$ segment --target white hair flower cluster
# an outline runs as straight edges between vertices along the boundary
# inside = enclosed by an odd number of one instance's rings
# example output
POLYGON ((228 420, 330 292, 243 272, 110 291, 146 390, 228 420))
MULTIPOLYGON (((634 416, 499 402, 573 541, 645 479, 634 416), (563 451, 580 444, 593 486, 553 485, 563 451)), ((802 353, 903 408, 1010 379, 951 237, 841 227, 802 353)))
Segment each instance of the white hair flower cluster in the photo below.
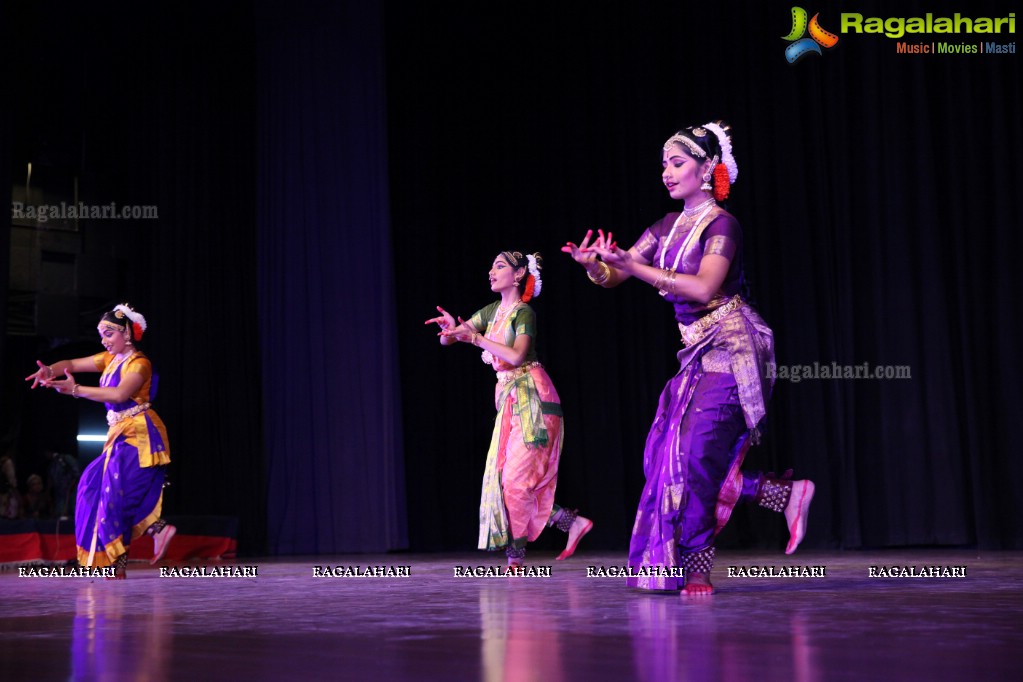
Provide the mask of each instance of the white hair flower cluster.
POLYGON ((147 323, 144 316, 128 307, 126 304, 119 304, 113 308, 113 310, 122 312, 133 324, 137 324, 143 332, 147 330, 147 323))
POLYGON ((734 184, 737 178, 738 172, 737 164, 732 153, 732 148, 731 141, 727 133, 722 127, 715 123, 707 123, 703 127, 714 133, 718 140, 722 153, 721 162, 727 167, 730 184, 734 184))
POLYGON ((542 282, 539 269, 535 255, 531 254, 526 256, 528 264, 528 270, 534 279, 533 296, 534 298, 541 293, 542 282))

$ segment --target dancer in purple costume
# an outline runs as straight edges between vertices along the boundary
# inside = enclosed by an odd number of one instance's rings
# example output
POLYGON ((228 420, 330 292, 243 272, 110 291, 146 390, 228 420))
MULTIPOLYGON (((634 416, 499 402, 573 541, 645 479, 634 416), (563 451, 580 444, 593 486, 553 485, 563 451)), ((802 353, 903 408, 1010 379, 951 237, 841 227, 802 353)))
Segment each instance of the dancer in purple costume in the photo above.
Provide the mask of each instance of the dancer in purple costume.
POLYGON ((719 121, 678 131, 663 145, 661 178, 671 198, 685 202, 682 212, 671 212, 648 228, 628 251, 619 248, 610 233, 588 231, 579 246, 569 241, 562 249, 583 266, 592 282, 607 289, 634 277, 654 287, 674 308, 684 347, 679 352, 680 370, 665 386, 644 450, 645 482, 630 544, 629 563, 636 575, 627 584, 641 589, 682 591, 683 596, 704 596, 714 592, 709 578, 714 559, 714 541, 738 501, 754 501, 766 508, 785 514, 790 533, 786 554, 794 553, 805 533, 807 514, 814 490, 812 481, 743 473, 740 468, 748 447, 758 441, 773 383, 764 371, 774 361, 773 332, 739 293, 742 287, 742 234, 738 221, 720 206, 738 175, 728 126, 719 121))
POLYGON ((150 563, 155 563, 163 557, 176 530, 161 517, 166 465, 171 461, 165 426, 150 404, 157 388, 150 361, 136 346, 147 326, 145 318, 124 303, 102 316, 97 330, 105 351, 89 357, 60 361, 48 366, 37 360, 38 370, 26 379, 64 395, 106 403, 109 429, 103 452, 84 471, 79 482, 75 515, 75 530, 79 564, 84 567, 114 567, 116 578, 124 578, 130 542, 145 533, 153 538, 154 554, 150 563), (73 374, 81 372, 102 372, 98 387, 78 385, 73 374))

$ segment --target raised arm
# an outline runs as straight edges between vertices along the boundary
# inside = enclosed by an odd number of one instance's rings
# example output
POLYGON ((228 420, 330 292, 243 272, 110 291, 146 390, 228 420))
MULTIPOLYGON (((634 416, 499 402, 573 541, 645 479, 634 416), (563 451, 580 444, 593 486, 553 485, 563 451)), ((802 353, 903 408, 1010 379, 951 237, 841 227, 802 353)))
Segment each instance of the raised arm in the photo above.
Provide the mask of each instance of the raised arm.
POLYGON ((445 338, 450 339, 449 343, 460 342, 469 343, 489 352, 495 356, 514 366, 521 365, 528 354, 533 339, 527 334, 520 334, 516 336, 512 346, 500 343, 484 336, 471 323, 458 318, 459 323, 456 327, 445 329, 440 332, 443 344, 445 338))
POLYGON ((85 398, 96 402, 119 403, 126 401, 140 389, 144 383, 146 378, 143 374, 136 372, 123 373, 119 385, 115 387, 98 387, 78 385, 73 375, 69 370, 65 370, 64 375, 58 379, 51 379, 39 382, 45 387, 51 388, 59 393, 77 398, 85 398))
MULTIPOLYGON (((598 257, 597 247, 604 248, 609 245, 613 244, 613 234, 609 232, 605 237, 603 230, 598 230, 598 237, 590 243, 593 238, 593 230, 588 230, 582 241, 579 245, 569 242, 561 249, 584 267, 590 280, 594 283, 605 288, 611 288, 619 285, 633 275, 608 261, 598 257)), ((643 255, 638 242, 627 252, 634 263, 649 264, 649 259, 643 255)))
POLYGON ((95 372, 99 371, 92 356, 58 361, 49 366, 37 360, 38 369, 24 379, 33 382, 30 388, 34 389, 39 385, 45 385, 46 381, 63 376, 65 372, 95 372))
POLYGON ((598 239, 590 249, 598 255, 606 263, 620 273, 635 277, 653 286, 670 294, 703 304, 709 302, 720 289, 728 274, 734 250, 712 248, 704 252, 698 271, 695 275, 684 274, 652 266, 649 260, 633 258, 635 247, 627 251, 622 250, 610 239, 598 239))

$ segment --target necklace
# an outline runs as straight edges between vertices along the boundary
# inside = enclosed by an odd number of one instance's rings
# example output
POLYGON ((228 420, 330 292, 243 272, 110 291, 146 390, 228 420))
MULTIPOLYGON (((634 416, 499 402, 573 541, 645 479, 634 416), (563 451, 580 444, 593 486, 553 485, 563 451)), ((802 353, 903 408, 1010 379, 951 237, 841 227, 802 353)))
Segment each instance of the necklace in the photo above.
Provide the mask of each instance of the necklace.
MULTIPOLYGON (((510 317, 511 314, 522 302, 520 298, 508 306, 501 305, 499 304, 488 328, 484 336, 489 339, 498 343, 502 342, 499 336, 503 331, 503 327, 510 317)), ((481 358, 484 363, 492 365, 496 360, 495 356, 485 349, 481 354, 481 358)))
POLYGON ((521 303, 521 299, 517 299, 508 306, 502 305, 504 304, 499 304, 495 314, 495 321, 498 316, 503 316, 512 310, 521 303))
POLYGON ((690 208, 689 206, 684 206, 682 213, 688 217, 691 217, 697 214, 701 210, 709 204, 713 203, 716 201, 712 196, 703 202, 690 208))
MULTIPOLYGON (((696 231, 695 228, 716 204, 712 198, 707 201, 694 208, 693 210, 702 209, 698 217, 693 220, 687 238, 677 253, 672 266, 671 270, 676 272, 682 256, 696 231)), ((660 268, 665 270, 665 255, 670 245, 676 230, 686 217, 687 224, 694 214, 687 214, 684 209, 676 220, 672 228, 664 242, 660 257, 660 268)))
POLYGON ((682 211, 687 217, 691 217, 695 215, 710 204, 715 203, 714 197, 710 197, 701 203, 691 207, 685 206, 682 211))
POLYGON ((136 353, 136 349, 132 349, 129 353, 117 360, 115 355, 115 360, 107 367, 102 376, 105 377, 110 377, 136 353))

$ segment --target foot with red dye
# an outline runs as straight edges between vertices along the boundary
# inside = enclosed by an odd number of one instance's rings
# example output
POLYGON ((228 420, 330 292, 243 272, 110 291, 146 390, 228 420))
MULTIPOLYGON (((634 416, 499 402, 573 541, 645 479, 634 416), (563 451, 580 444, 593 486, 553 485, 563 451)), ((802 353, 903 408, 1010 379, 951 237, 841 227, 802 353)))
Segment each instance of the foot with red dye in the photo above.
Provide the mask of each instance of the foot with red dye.
POLYGON ((167 550, 171 540, 176 533, 176 527, 167 523, 162 530, 153 536, 154 554, 151 560, 151 565, 155 564, 163 558, 167 550))
POLYGON ((559 561, 565 560, 574 554, 580 540, 593 529, 593 521, 581 516, 576 516, 568 532, 568 541, 566 547, 556 559, 559 561))
POLYGON ((680 594, 682 598, 698 597, 705 597, 714 594, 714 589, 709 579, 709 574, 699 573, 693 572, 686 575, 685 587, 681 590, 680 594))
POLYGON ((792 488, 787 506, 784 512, 791 537, 786 549, 786 554, 794 554, 805 535, 809 508, 815 491, 814 483, 809 480, 801 480, 792 482, 792 488))

